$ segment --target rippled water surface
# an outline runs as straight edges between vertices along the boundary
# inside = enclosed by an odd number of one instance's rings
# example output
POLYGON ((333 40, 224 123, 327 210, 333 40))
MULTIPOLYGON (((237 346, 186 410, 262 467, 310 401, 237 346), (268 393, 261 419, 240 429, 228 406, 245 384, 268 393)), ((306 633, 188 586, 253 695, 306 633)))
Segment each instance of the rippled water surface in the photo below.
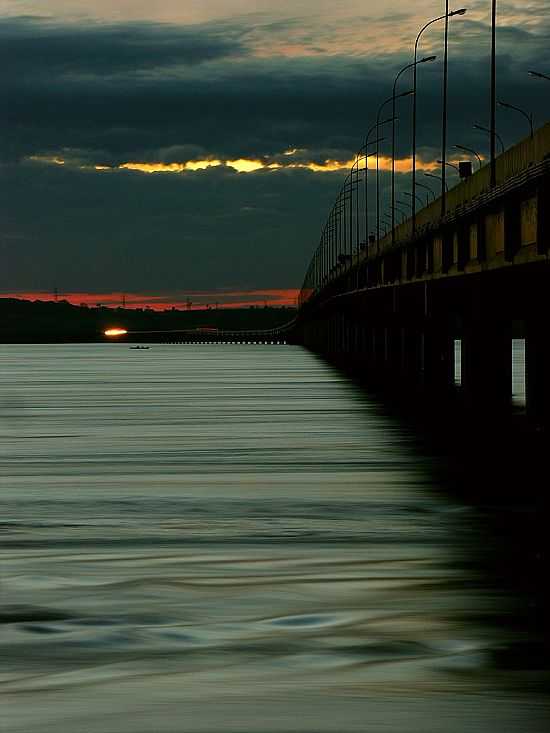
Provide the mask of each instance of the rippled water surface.
POLYGON ((518 602, 510 585, 488 576, 485 560, 493 551, 487 508, 470 506, 447 489, 447 460, 421 447, 413 429, 328 365, 300 348, 267 346, 155 346, 147 352, 110 345, 1 347, 0 497, 3 547, 1 586, 3 720, 9 733, 172 733, 187 731, 318 732, 547 731, 550 720, 536 638, 508 620, 518 602), (519 644, 526 654, 510 654, 519 644))

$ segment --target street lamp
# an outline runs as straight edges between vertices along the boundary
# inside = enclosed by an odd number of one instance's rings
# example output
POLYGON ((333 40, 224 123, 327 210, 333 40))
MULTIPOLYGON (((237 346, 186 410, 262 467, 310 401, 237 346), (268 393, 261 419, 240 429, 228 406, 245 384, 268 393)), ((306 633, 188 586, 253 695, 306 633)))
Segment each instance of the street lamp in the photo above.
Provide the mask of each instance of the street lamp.
POLYGON ((500 135, 496 131, 493 133, 490 129, 477 123, 473 125, 474 129, 484 132, 495 138, 499 143, 501 147, 501 152, 504 153, 505 149, 504 143, 500 135))
MULTIPOLYGON (((443 181, 443 177, 438 175, 425 172, 424 171, 424 176, 438 180, 441 184, 443 181)), ((445 180, 444 186, 445 185, 446 192, 448 192, 448 185, 445 180)))
POLYGON ((482 160, 479 154, 474 149, 461 145, 455 144, 454 146, 456 149, 464 151, 472 154, 477 158, 479 165, 480 170, 482 166, 482 160))
MULTIPOLYGON (((371 126, 365 138, 365 151, 368 152, 368 148, 372 145, 376 144, 378 146, 380 142, 384 142, 385 138, 380 138, 377 134, 377 139, 373 141, 370 141, 370 137, 374 131, 393 121, 391 117, 379 123, 378 122, 371 126)), ((365 230, 367 242, 368 242, 369 231, 368 202, 368 158, 372 155, 378 153, 368 153, 366 157, 365 168, 365 230)))
POLYGON ((380 220, 380 206, 379 183, 379 144, 380 140, 379 136, 380 118, 383 109, 391 102, 394 104, 396 99, 402 98, 413 94, 413 90, 408 90, 408 91, 401 93, 397 96, 394 94, 382 103, 378 109, 376 127, 376 135, 377 139, 376 148, 376 200, 377 204, 376 208, 377 214, 377 242, 380 238, 379 226, 380 220))
MULTIPOLYGON (((419 197, 416 193, 414 199, 419 202, 421 206, 424 206, 424 203, 420 196, 419 197)), ((411 197, 411 207, 412 205, 412 198, 413 194, 412 193, 407 191, 403 191, 402 193, 407 196, 411 197)), ((426 197, 427 199, 427 204, 428 202, 428 193, 426 197)))
POLYGON ((454 169, 458 172, 460 173, 460 171, 459 167, 455 164, 441 160, 437 160, 437 163, 441 165, 442 166, 446 166, 454 169))
POLYGON ((550 76, 547 75, 536 71, 529 71, 528 73, 531 77, 545 80, 550 81, 550 76))
POLYGON ((509 109, 518 112, 527 119, 530 127, 530 137, 532 138, 534 134, 533 117, 532 113, 528 113, 524 110, 518 107, 506 102, 499 100, 498 105, 505 109, 509 109))
POLYGON ((422 189, 426 190, 427 194, 426 195, 426 205, 429 205, 429 193, 431 193, 434 201, 437 199, 436 195, 432 188, 424 183, 417 181, 416 184, 417 187, 421 187, 422 189))
MULTIPOLYGON (((413 95, 412 150, 412 189, 413 197, 416 195, 416 169, 417 147, 417 101, 416 97, 417 87, 417 65, 414 66, 413 86, 414 96, 413 95)), ((418 48, 421 37, 428 28, 435 23, 445 19, 446 26, 446 37, 447 35, 447 27, 449 18, 456 16, 462 16, 466 14, 467 8, 461 8, 457 10, 449 12, 447 1, 445 14, 431 20, 423 26, 416 37, 414 49, 414 61, 417 61, 418 48)), ((416 210, 415 199, 413 198, 413 232, 414 234, 416 222, 415 223, 416 210)), ((447 54, 444 61, 447 62, 447 54)))
MULTIPOLYGON (((393 217, 393 206, 395 202, 395 152, 396 142, 395 127, 396 109, 396 92, 398 82, 403 73, 412 68, 416 69, 419 64, 435 61, 437 57, 434 55, 417 60, 415 52, 415 59, 413 63, 408 64, 400 70, 395 78, 393 86, 393 93, 392 97, 393 101, 392 114, 393 119, 392 128, 392 167, 391 180, 392 214, 393 217)), ((392 229, 392 236, 393 236, 395 220, 393 220, 392 229)))

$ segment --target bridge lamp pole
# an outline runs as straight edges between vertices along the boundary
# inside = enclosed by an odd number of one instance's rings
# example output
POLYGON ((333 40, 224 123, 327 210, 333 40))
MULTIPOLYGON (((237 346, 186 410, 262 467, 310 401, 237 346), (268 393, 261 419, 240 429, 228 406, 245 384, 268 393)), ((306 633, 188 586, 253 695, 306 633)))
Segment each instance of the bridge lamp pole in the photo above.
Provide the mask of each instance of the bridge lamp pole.
MULTIPOLYGON (((419 202, 421 206, 424 206, 424 203, 422 199, 419 195, 415 194, 414 198, 419 202)), ((413 196, 412 192, 406 191, 401 192, 406 196, 411 197, 411 207, 412 205, 412 196, 413 196)))
MULTIPOLYGON (((443 177, 438 175, 425 172, 424 171, 424 176, 438 180, 441 183, 443 181, 443 177)), ((446 181, 444 183, 446 190, 447 193, 448 191, 448 185, 446 181)))
POLYGON ((513 105, 499 100, 498 105, 503 108, 515 111, 521 114, 528 121, 530 128, 530 137, 533 138, 534 132, 533 114, 527 112, 519 107, 513 105))
POLYGON ((491 129, 477 123, 473 125, 474 129, 484 132, 495 138, 498 141, 501 148, 501 152, 504 153, 505 149, 504 143, 501 136, 495 131, 493 135, 491 129))
POLYGON ((396 205, 395 210, 399 212, 402 216, 402 218, 401 223, 403 223, 409 215, 407 211, 401 208, 400 206, 396 205))
MULTIPOLYGON (((448 99, 448 48, 449 26, 450 11, 449 10, 449 0, 446 0, 445 13, 444 46, 443 92, 442 115, 442 159, 445 164, 447 153, 448 99)), ((446 195, 448 188, 446 181, 446 165, 442 164, 441 205, 441 215, 443 218, 446 214, 446 195)), ((460 14, 464 14, 467 10, 461 9, 465 12, 460 14)))
POLYGON ((533 78, 550 81, 550 76, 547 75, 540 72, 534 71, 529 71, 528 74, 533 78))
POLYGON ((482 165, 482 160, 480 156, 477 152, 477 151, 472 148, 471 148, 461 145, 456 144, 454 147, 459 150, 467 152, 475 156, 477 159, 479 165, 479 169, 481 169, 482 165))
MULTIPOLYGON (((395 201, 395 170, 396 126, 396 99, 397 85, 400 78, 405 72, 412 68, 416 69, 419 64, 435 61, 437 57, 434 55, 417 60, 416 55, 416 48, 415 51, 415 59, 412 63, 408 64, 401 69, 395 78, 393 86, 392 105, 392 160, 391 183, 392 219, 392 241, 395 241, 393 232, 395 223, 395 218, 393 212, 395 201)), ((414 94, 415 90, 413 87, 412 93, 414 94)))
MULTIPOLYGON (((407 210, 412 207, 412 200, 407 201, 403 200, 397 199, 396 204, 399 206, 405 206, 407 210)), ((408 216, 410 215, 409 213, 408 216)))
POLYGON ((380 207, 379 172, 379 155, 380 151, 379 144, 380 140, 379 135, 379 129, 381 124, 380 119, 383 110, 389 103, 395 103, 395 100, 404 97, 409 96, 413 93, 411 89, 402 93, 397 96, 393 95, 383 102, 378 109, 376 127, 376 135, 377 139, 376 148, 376 199, 377 225, 376 229, 377 241, 377 252, 379 251, 380 229, 380 207))
POLYGON ((429 194, 431 193, 434 202, 436 199, 436 195, 432 188, 424 183, 417 181, 416 186, 426 190, 426 205, 429 205, 429 194))
POLYGON ((355 190, 356 192, 356 254, 359 255, 360 233, 359 204, 359 195, 360 167, 360 163, 363 158, 365 158, 365 172, 368 164, 368 157, 365 144, 357 153, 352 169, 352 173, 355 168, 356 184, 355 190))
MULTIPOLYGON (((414 93, 413 100, 412 143, 412 182, 413 204, 413 234, 416 228, 416 198, 415 200, 417 182, 416 181, 417 140, 417 67, 416 63, 414 67, 413 88, 414 93)), ((431 20, 422 27, 416 38, 414 48, 414 61, 417 61, 419 43, 424 32, 432 25, 440 21, 445 20, 446 30, 446 38, 448 38, 448 23, 449 19, 455 16, 462 16, 466 14, 467 8, 461 8, 453 11, 449 11, 447 1, 446 8, 446 13, 431 20)), ((446 55, 445 62, 448 59, 446 55)))
POLYGON ((378 145, 386 139, 384 138, 380 138, 377 134, 377 139, 373 141, 370 141, 371 134, 376 130, 393 121, 389 118, 379 123, 375 123, 368 131, 365 140, 365 151, 367 152, 365 166, 365 224, 366 240, 368 245, 369 230, 368 199, 368 158, 376 154, 376 150, 368 154, 368 148, 372 145, 378 145))
POLYGON ((491 77, 490 124, 490 162, 491 168, 490 179, 490 183, 492 187, 496 186, 496 141, 497 137, 496 128, 496 35, 497 13, 497 0, 492 0, 491 21, 491 77))
POLYGON ((444 165, 448 167, 452 168, 458 172, 460 172, 459 166, 456 165, 447 161, 438 160, 437 163, 443 166, 444 165))

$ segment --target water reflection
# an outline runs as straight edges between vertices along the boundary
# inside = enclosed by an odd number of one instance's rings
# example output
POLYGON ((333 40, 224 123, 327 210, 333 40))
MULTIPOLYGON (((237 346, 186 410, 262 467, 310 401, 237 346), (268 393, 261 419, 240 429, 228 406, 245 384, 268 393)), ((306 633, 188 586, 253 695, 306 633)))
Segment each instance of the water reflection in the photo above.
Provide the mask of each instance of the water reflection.
POLYGON ((60 731, 287 730, 450 731, 477 730, 544 731, 548 725, 539 585, 528 565, 541 547, 534 540, 508 553, 509 537, 523 538, 522 521, 533 523, 533 512, 516 496, 513 510, 495 509, 482 485, 492 461, 479 471, 462 451, 454 454, 418 431, 418 426, 394 415, 335 370, 300 348, 260 346, 156 347, 136 353, 121 345, 5 347, 2 358, 5 391, 25 395, 24 419, 4 425, 0 466, 3 545, 4 682, 10 731, 60 731))

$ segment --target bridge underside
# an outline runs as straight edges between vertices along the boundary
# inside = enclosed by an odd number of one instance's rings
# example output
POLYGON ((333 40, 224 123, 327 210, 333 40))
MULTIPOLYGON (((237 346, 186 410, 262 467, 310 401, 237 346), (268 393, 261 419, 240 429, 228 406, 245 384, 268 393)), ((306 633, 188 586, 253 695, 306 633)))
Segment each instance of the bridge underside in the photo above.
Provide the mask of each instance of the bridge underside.
POLYGON ((413 282, 371 290, 359 290, 332 297, 301 321, 294 338, 309 348, 354 371, 367 380, 398 393, 410 394, 417 390, 439 397, 459 398, 470 407, 492 413, 510 411, 512 394, 512 340, 515 335, 526 339, 526 412, 537 420, 547 420, 550 414, 550 343, 548 262, 544 261, 517 268, 507 268, 439 280, 413 282), (460 342, 460 385, 455 370, 456 342, 460 342))
POLYGON ((363 247, 349 248, 343 259, 334 247, 340 240, 322 241, 313 258, 305 278, 294 339, 397 393, 431 392, 438 399, 459 396, 466 405, 494 415, 510 410, 512 393, 512 336, 526 338, 526 413, 537 421, 549 423, 550 413, 550 123, 533 135, 497 159, 497 186, 491 186, 488 165, 449 192, 444 215, 437 201, 397 228, 392 235, 363 247), (460 344, 460 380, 455 367, 456 344, 460 344))

